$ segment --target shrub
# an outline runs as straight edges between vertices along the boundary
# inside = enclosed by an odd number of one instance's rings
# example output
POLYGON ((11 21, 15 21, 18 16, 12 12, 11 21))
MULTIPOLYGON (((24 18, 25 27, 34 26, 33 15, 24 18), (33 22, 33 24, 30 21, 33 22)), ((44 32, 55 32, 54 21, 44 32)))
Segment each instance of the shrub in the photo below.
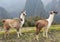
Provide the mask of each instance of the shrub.
POLYGON ((2 26, 3 25, 1 21, 0 22, 0 26, 2 26))
POLYGON ((24 26, 28 26, 32 27, 35 26, 35 22, 40 19, 42 19, 38 16, 33 16, 35 17, 30 17, 25 19, 25 23, 24 26))

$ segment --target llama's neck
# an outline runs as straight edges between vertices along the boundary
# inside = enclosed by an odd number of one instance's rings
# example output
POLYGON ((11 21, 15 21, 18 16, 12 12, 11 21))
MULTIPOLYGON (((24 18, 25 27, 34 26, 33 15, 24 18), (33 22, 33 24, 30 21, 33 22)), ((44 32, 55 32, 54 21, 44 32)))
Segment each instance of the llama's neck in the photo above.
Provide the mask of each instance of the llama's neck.
POLYGON ((47 19, 50 24, 52 24, 54 18, 54 14, 50 14, 49 18, 47 19))
POLYGON ((24 20, 25 18, 25 17, 22 13, 20 17, 20 18, 24 20))
POLYGON ((23 21, 20 22, 23 24, 24 24, 25 18, 26 17, 22 14, 21 13, 20 17, 23 21))

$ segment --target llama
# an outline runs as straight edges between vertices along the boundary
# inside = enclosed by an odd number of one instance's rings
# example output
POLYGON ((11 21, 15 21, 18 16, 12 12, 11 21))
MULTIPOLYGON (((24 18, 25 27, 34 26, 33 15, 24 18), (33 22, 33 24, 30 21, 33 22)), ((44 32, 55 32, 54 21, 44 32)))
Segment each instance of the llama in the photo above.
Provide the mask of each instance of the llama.
POLYGON ((5 32, 7 35, 10 28, 14 28, 18 31, 17 32, 18 39, 21 34, 21 29, 25 21, 26 11, 22 11, 20 17, 19 15, 19 19, 6 19, 2 20, 3 24, 3 27, 6 31, 5 32))
POLYGON ((55 13, 56 14, 58 13, 54 11, 51 11, 50 14, 49 18, 44 20, 40 20, 36 21, 36 25, 35 23, 36 27, 36 38, 38 41, 38 35, 40 30, 43 28, 43 36, 48 38, 48 34, 46 33, 48 33, 48 29, 49 29, 53 21, 55 13))

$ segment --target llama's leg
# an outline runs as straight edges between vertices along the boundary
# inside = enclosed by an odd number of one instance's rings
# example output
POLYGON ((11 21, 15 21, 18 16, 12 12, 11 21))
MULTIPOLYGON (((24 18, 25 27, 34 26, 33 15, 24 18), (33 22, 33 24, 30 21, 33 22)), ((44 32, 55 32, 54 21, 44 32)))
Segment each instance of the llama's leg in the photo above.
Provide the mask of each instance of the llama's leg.
POLYGON ((19 31, 19 27, 17 30, 17 35, 19 39, 20 34, 19 31))
POLYGON ((21 24, 19 29, 20 35, 21 36, 22 35, 21 30, 23 25, 21 24))
POLYGON ((36 29, 36 38, 38 41, 38 35, 40 31, 37 27, 36 29))
POLYGON ((21 28, 19 28, 20 36, 22 35, 21 30, 21 28))
POLYGON ((9 37, 9 28, 7 28, 5 32, 5 39, 8 35, 9 37))
POLYGON ((48 39, 48 32, 49 28, 46 28, 45 32, 46 30, 46 36, 48 39))
POLYGON ((45 28, 43 28, 43 37, 45 37, 45 28))
POLYGON ((9 31, 5 30, 5 34, 4 36, 6 39, 7 36, 7 32, 9 31))
POLYGON ((43 29, 43 37, 47 36, 46 35, 46 31, 47 27, 46 25, 43 29))

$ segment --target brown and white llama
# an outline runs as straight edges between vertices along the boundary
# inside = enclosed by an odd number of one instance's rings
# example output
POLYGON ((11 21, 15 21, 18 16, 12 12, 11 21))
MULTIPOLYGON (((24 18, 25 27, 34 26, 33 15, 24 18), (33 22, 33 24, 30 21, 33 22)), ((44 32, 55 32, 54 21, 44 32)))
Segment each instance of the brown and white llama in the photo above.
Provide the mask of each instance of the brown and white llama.
POLYGON ((3 28, 6 30, 5 33, 8 34, 10 29, 10 28, 14 28, 18 31, 17 32, 18 39, 21 34, 21 29, 25 21, 26 11, 22 11, 20 17, 19 15, 19 19, 6 19, 2 20, 3 24, 3 28))
POLYGON ((48 30, 50 27, 53 21, 55 13, 56 14, 58 13, 54 11, 51 11, 50 14, 49 18, 44 20, 40 20, 36 21, 36 25, 35 23, 36 27, 36 38, 38 41, 38 35, 40 30, 43 28, 43 36, 48 38, 48 30))

